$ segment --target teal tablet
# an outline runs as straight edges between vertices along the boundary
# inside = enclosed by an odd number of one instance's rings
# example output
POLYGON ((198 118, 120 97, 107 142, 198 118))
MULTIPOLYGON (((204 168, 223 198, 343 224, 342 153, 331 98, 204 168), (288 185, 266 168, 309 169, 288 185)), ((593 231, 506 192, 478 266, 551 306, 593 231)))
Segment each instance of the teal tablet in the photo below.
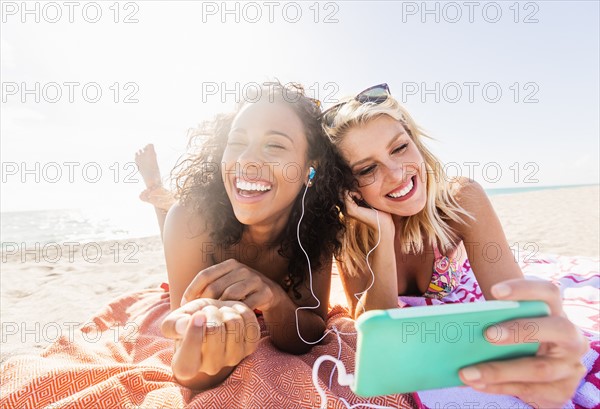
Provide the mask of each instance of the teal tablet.
MULTIPOLYGON (((541 317, 549 314, 549 307, 541 301, 488 301, 481 302, 367 311, 359 317, 356 324, 358 334, 354 380, 352 389, 357 395, 365 397, 418 391, 463 385, 458 375, 459 369, 478 363, 535 355, 539 346, 536 339, 537 325, 533 322, 523 330, 526 342, 509 345, 494 345, 484 338, 484 332, 489 326, 512 319, 541 317)), ((516 326, 508 334, 513 340, 518 330, 516 326)), ((500 336, 499 327, 495 327, 495 335, 500 336)))

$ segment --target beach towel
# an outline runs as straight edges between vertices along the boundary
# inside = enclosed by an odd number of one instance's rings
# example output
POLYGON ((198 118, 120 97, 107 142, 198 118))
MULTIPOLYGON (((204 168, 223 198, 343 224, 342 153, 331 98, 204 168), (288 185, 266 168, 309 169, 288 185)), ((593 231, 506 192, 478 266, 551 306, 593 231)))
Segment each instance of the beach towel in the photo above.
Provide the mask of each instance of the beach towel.
MULTIPOLYGON (((262 337, 257 351, 242 361, 222 384, 210 390, 199 393, 178 385, 173 378, 170 364, 173 354, 173 341, 162 336, 159 327, 169 308, 169 294, 163 289, 151 289, 126 295, 112 302, 81 329, 68 336, 63 336, 38 355, 21 355, 10 358, 3 364, 1 378, 1 409, 64 408, 98 409, 219 408, 254 408, 259 409, 304 408, 319 408, 321 403, 312 381, 312 366, 318 357, 325 354, 341 358, 350 374, 354 371, 355 336, 330 334, 307 354, 296 356, 281 352, 271 344, 263 322, 260 318, 262 337)), ((344 401, 351 405, 363 402, 399 408, 419 408, 416 395, 408 394, 362 399, 354 395, 348 387, 338 385, 332 373, 333 363, 325 362, 319 368, 320 385, 325 391, 328 398, 328 408, 348 408, 344 401)), ((327 326, 341 333, 354 333, 354 325, 344 308, 336 307, 329 312, 327 326)))

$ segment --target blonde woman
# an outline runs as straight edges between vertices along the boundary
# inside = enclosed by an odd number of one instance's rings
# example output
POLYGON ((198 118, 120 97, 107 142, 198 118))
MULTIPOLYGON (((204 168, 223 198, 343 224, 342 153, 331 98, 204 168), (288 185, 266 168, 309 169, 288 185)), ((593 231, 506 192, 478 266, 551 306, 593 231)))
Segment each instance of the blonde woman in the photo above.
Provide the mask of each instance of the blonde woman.
POLYGON ((589 349, 588 342, 564 314, 558 289, 550 283, 526 281, 511 252, 500 223, 483 189, 475 182, 461 177, 450 181, 444 173, 439 161, 423 143, 424 135, 404 108, 392 97, 386 83, 370 88, 324 112, 321 125, 344 159, 353 184, 347 187, 346 204, 348 220, 340 266, 342 279, 352 313, 356 317, 366 310, 397 308, 399 295, 420 295, 434 300, 450 297, 460 283, 462 274, 470 273, 469 261, 484 298, 511 300, 543 300, 551 309, 550 317, 501 324, 501 332, 517 336, 495 341, 499 343, 522 342, 528 331, 509 331, 517 325, 524 326, 533 322, 539 329, 536 335, 541 345, 537 356, 506 361, 481 364, 461 370, 460 376, 465 383, 483 392, 517 396, 525 402, 534 402, 540 407, 560 407, 571 397, 586 371, 579 359, 589 349), (378 245, 369 258, 370 266, 365 261, 366 254, 378 241, 378 245), (372 283, 370 268, 375 273, 375 280, 369 290, 360 295, 372 283))

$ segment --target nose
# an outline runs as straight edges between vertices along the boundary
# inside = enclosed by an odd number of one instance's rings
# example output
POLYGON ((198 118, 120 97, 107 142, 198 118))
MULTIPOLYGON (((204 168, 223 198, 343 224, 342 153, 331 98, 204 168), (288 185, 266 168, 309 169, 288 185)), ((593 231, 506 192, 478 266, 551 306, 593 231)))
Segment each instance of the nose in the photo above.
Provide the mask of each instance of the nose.
POLYGON ((391 160, 385 164, 385 175, 386 181, 389 181, 391 183, 398 183, 399 181, 403 183, 406 176, 406 171, 404 163, 391 160))
POLYGON ((264 163, 259 144, 248 144, 239 154, 237 158, 236 163, 243 176, 251 180, 261 178, 261 169, 264 163))

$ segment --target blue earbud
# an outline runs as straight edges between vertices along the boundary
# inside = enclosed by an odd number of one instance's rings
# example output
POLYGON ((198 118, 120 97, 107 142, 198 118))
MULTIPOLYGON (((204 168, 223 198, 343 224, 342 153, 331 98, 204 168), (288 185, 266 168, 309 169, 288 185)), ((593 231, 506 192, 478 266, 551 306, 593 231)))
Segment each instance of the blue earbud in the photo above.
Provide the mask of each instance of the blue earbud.
POLYGON ((311 166, 309 169, 309 181, 312 181, 316 173, 316 172, 315 168, 311 166))

